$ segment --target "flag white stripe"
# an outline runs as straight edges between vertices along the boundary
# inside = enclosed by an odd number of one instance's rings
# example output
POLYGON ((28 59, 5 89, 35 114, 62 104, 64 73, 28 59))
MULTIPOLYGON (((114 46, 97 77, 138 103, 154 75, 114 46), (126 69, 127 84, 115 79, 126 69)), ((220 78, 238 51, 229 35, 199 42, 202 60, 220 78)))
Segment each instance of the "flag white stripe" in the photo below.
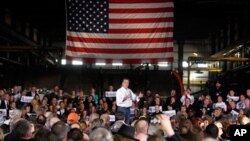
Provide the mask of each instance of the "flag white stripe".
POLYGON ((139 48, 137 49, 144 48, 154 48, 169 47, 173 47, 173 42, 161 43, 152 43, 148 44, 150 43, 145 44, 141 43, 133 44, 108 44, 92 43, 88 43, 78 42, 68 41, 66 42, 67 46, 70 46, 82 48, 82 47, 89 48, 101 48, 99 49, 103 48, 108 49, 106 48, 111 49, 134 49, 139 48))
POLYGON ((75 37, 88 38, 95 38, 112 39, 138 39, 145 38, 143 39, 148 38, 164 38, 173 37, 173 33, 172 32, 158 33, 145 33, 141 34, 143 33, 131 34, 113 34, 109 33, 111 34, 99 33, 93 33, 77 32, 73 32, 67 31, 67 36, 75 37))
POLYGON ((132 23, 124 24, 109 24, 109 28, 112 29, 129 29, 133 28, 131 29, 138 28, 157 28, 172 27, 174 26, 173 22, 165 23, 167 22, 163 22, 159 23, 150 23, 140 24, 136 23, 130 24, 132 23))
POLYGON ((144 18, 142 19, 149 18, 162 18, 173 17, 174 15, 174 13, 172 12, 164 12, 160 13, 143 13, 129 14, 131 13, 127 14, 116 14, 110 13, 109 16, 110 19, 133 19, 144 18))
POLYGON ((126 54, 114 54, 98 53, 87 53, 75 52, 67 50, 66 51, 66 55, 73 56, 77 58, 94 58, 105 59, 109 58, 122 59, 131 59, 129 58, 138 59, 142 59, 159 58, 167 58, 172 57, 172 52, 164 53, 142 53, 126 54))
POLYGON ((110 3, 109 6, 110 9, 133 9, 148 8, 161 8, 174 7, 174 6, 173 2, 161 2, 159 3, 131 3, 133 4, 122 3, 116 4, 118 3, 110 3))

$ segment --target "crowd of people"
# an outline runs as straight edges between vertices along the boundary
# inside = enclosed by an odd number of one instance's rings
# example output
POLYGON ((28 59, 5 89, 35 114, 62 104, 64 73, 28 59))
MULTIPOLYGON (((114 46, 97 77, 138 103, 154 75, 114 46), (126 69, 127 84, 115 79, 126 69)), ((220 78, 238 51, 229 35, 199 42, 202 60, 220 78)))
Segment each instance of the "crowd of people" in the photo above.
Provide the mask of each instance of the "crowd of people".
MULTIPOLYGON (((99 95, 93 87, 90 91, 79 90, 81 91, 73 91, 69 94, 64 92, 59 86, 55 86, 52 91, 44 94, 34 86, 28 90, 15 86, 9 91, 5 89, 0 90, 0 122, 1 126, 0 133, 0 141, 129 141, 131 140, 148 141, 210 141, 229 140, 229 134, 228 127, 231 125, 250 125, 250 117, 250 89, 247 89, 245 93, 238 93, 231 89, 223 91, 221 83, 217 82, 215 87, 208 93, 199 95, 198 97, 193 95, 191 89, 185 90, 184 95, 178 94, 175 89, 171 90, 169 97, 163 99, 160 94, 154 93, 150 91, 134 93, 129 88, 129 80, 125 78, 122 82, 121 88, 117 90, 115 97, 107 97, 105 94, 99 95), (164 111, 174 111, 176 114, 169 116, 164 111), (24 100, 24 97, 33 97, 30 102, 24 100), (154 111, 148 110, 153 107, 154 111)), ((111 92, 115 91, 112 85, 107 90, 111 92)))

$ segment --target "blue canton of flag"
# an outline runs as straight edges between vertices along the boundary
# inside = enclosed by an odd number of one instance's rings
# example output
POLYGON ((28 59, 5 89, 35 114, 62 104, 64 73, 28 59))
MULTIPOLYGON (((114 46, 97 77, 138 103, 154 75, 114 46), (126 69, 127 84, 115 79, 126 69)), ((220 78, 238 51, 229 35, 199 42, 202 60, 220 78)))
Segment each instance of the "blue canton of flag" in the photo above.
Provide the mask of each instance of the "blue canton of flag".
POLYGON ((67 30, 70 31, 82 32, 99 33, 104 33, 108 32, 108 9, 109 3, 108 5, 108 0, 67 0, 67 24, 67 30))

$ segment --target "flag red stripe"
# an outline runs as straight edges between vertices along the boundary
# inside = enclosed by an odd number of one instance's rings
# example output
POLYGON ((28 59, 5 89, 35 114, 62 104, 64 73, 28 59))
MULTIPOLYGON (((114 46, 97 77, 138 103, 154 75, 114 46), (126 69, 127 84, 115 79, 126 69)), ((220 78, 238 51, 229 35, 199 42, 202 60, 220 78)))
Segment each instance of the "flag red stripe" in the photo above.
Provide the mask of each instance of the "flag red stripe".
POLYGON ((173 7, 169 7, 167 8, 149 8, 133 9, 109 9, 109 13, 123 13, 121 14, 128 13, 151 13, 166 12, 173 12, 174 8, 173 7))
POLYGON ((126 54, 143 53, 160 53, 169 52, 173 52, 173 47, 154 48, 143 48, 143 47, 139 49, 112 49, 104 48, 106 49, 102 48, 87 48, 83 47, 79 48, 80 47, 67 46, 67 50, 76 52, 87 53, 100 53, 117 54, 126 54))
POLYGON ((110 24, 115 23, 119 23, 123 24, 130 23, 151 23, 166 22, 173 22, 174 18, 172 17, 168 17, 166 18, 148 18, 132 19, 109 19, 109 22, 110 24))
POLYGON ((77 37, 67 36, 67 40, 72 41, 78 42, 93 43, 117 43, 121 44, 134 43, 155 43, 168 42, 172 42, 173 40, 173 38, 172 37, 164 38, 146 38, 130 39, 112 39, 96 38, 87 38, 77 37))
POLYGON ((173 32, 173 27, 170 27, 166 28, 145 28, 139 29, 141 28, 131 29, 109 29, 109 33, 114 33, 112 34, 119 33, 117 34, 128 33, 158 33, 169 32, 173 32))
POLYGON ((109 0, 109 3, 151 3, 166 2, 171 2, 174 0, 109 0))
MULTIPOLYGON (((120 60, 122 63, 127 64, 138 64, 147 62, 150 63, 157 64, 157 63, 162 61, 163 63, 163 61, 166 62, 173 62, 173 57, 169 57, 167 58, 158 58, 142 59, 132 59, 134 58, 128 59, 124 59, 120 60)), ((83 61, 89 63, 96 63, 97 60, 102 60, 106 63, 111 63, 116 59, 108 58, 104 59, 92 58, 82 58, 83 61)), ((66 59, 71 60, 77 59, 76 57, 70 56, 68 56, 67 54, 66 59)))

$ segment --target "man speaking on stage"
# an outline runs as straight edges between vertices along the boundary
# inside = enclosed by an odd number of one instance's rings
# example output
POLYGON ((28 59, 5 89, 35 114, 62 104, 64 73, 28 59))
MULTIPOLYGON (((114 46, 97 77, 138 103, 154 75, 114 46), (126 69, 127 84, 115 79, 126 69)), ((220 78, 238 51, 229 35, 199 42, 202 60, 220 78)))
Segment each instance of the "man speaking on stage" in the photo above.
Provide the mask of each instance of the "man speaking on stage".
POLYGON ((130 112, 130 107, 132 106, 132 102, 136 100, 136 96, 132 91, 132 90, 128 88, 129 86, 129 79, 125 78, 124 78, 122 82, 122 84, 121 88, 117 90, 116 97, 116 103, 118 107, 118 110, 117 111, 123 112, 125 116, 125 123, 128 124, 129 124, 130 112))

